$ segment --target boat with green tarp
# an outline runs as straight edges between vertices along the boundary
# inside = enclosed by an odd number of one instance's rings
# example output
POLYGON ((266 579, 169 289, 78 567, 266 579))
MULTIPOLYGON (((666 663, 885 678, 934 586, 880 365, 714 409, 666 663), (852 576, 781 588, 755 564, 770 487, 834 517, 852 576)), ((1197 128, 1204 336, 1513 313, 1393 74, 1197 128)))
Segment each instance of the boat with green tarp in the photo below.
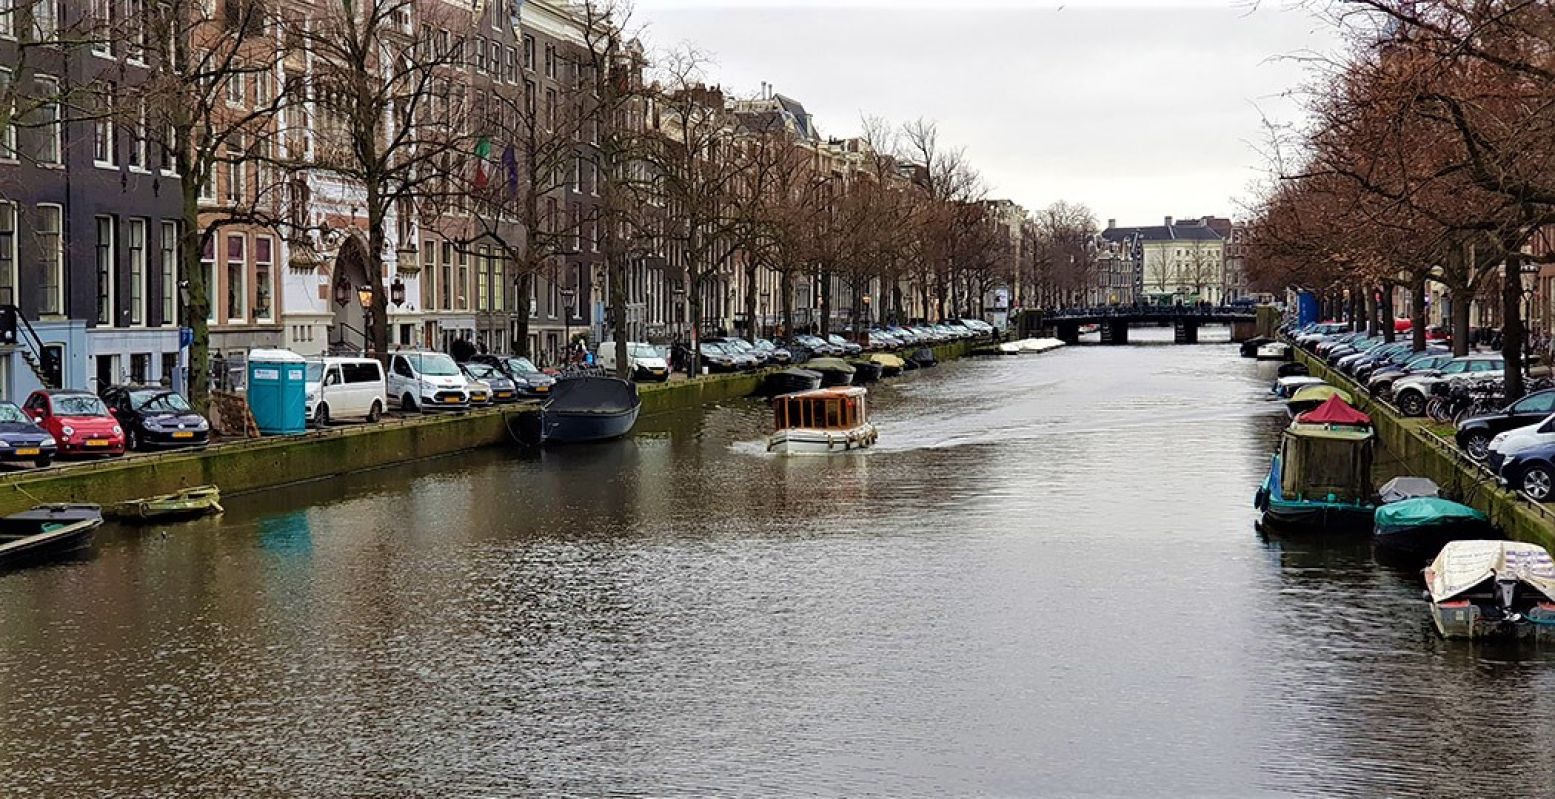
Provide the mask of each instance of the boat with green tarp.
POLYGON ((1373 536, 1378 546, 1403 554, 1418 555, 1427 559, 1434 557, 1448 541, 1464 539, 1483 539, 1493 537, 1492 525, 1484 513, 1462 504, 1437 497, 1415 497, 1382 505, 1375 511, 1373 536))
POLYGON ((203 485, 164 495, 122 502, 108 507, 106 515, 124 521, 167 521, 194 518, 205 515, 223 512, 219 489, 213 485, 203 485))
POLYGON ((1370 476, 1375 438, 1369 417, 1349 405, 1341 396, 1331 396, 1320 407, 1297 416, 1283 434, 1279 451, 1272 457, 1270 469, 1255 498, 1255 506, 1263 512, 1263 524, 1283 529, 1339 531, 1362 531, 1371 528, 1376 504, 1370 476))

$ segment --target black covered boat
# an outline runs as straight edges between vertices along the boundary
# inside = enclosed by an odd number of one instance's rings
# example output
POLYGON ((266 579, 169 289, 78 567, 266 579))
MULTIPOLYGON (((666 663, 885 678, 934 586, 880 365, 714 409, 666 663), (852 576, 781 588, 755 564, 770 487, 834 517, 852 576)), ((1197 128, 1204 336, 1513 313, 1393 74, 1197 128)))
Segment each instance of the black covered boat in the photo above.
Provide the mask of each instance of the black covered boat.
POLYGON ((878 382, 882 375, 883 369, 881 364, 873 361, 863 360, 856 360, 848 363, 856 369, 853 381, 854 385, 878 382))
POLYGON ((769 374, 765 379, 763 390, 765 394, 772 396, 813 390, 821 387, 822 377, 820 372, 799 368, 791 368, 769 374))
POLYGON ((927 368, 937 365, 937 360, 932 349, 925 347, 917 349, 906 359, 915 364, 920 368, 927 368))
POLYGON ((103 523, 99 506, 83 504, 39 505, 27 511, 0 518, 0 568, 14 567, 54 558, 65 557, 89 548, 96 530, 103 523))
POLYGON ((1277 377, 1305 376, 1310 374, 1308 367, 1302 363, 1293 361, 1280 364, 1277 370, 1277 377))
POLYGON ((821 374, 822 387, 831 387, 849 385, 853 382, 856 372, 855 368, 839 358, 812 358, 804 364, 804 369, 821 374))
POLYGON ((606 440, 623 436, 630 432, 639 414, 641 403, 635 384, 618 378, 588 376, 558 380, 541 410, 541 441, 547 443, 575 443, 606 440))
POLYGON ((1274 339, 1262 336, 1258 336, 1243 341, 1240 345, 1240 356, 1246 358, 1255 358, 1260 347, 1274 341, 1274 339))

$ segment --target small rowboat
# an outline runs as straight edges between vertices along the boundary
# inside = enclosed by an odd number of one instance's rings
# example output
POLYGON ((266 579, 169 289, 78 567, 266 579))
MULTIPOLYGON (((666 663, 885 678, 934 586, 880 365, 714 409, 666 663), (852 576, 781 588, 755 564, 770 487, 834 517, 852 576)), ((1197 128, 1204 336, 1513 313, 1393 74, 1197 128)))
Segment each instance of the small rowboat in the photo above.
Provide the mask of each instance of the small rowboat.
POLYGON ((103 523, 99 506, 84 504, 55 504, 38 506, 28 511, 0 518, 0 568, 9 568, 67 556, 89 548, 96 530, 103 523))
POLYGON ((222 513, 219 489, 212 484, 190 488, 170 494, 122 502, 108 508, 107 513, 110 517, 127 521, 163 521, 195 518, 204 515, 222 513))

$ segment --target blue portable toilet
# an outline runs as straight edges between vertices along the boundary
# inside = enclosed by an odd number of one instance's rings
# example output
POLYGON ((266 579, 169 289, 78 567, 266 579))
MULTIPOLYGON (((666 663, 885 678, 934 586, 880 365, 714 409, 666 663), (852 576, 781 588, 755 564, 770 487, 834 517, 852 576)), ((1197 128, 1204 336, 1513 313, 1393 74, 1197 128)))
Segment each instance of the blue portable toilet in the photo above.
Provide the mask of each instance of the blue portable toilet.
POLYGON ((256 349, 249 352, 247 362, 247 401, 260 432, 265 435, 290 435, 304 433, 306 428, 306 361, 302 356, 287 350, 256 349))

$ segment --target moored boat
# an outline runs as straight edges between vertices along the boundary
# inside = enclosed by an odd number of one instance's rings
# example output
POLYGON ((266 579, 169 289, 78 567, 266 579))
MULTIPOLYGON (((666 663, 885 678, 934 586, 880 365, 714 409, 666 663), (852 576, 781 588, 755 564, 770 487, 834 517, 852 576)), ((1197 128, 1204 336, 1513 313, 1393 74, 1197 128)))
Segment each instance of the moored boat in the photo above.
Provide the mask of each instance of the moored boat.
POLYGON ((786 455, 809 454, 834 454, 872 447, 877 440, 878 432, 868 418, 867 389, 854 386, 845 386, 819 389, 780 396, 773 399, 774 431, 768 439, 767 451, 786 455))
POLYGON ((105 515, 117 519, 133 521, 164 521, 190 518, 223 512, 218 486, 212 485, 203 485, 168 494, 118 503, 107 508, 105 515))
POLYGON ((1253 358, 1257 356, 1259 348, 1275 340, 1268 337, 1258 336, 1242 341, 1239 346, 1239 353, 1241 357, 1248 358, 1253 358))
POLYGON ((1276 398, 1288 400, 1300 389, 1310 386, 1325 385, 1324 381, 1320 378, 1308 375, 1297 375, 1286 377, 1279 377, 1272 386, 1270 393, 1276 398))
POLYGON ((1281 378, 1293 376, 1306 376, 1310 374, 1308 367, 1304 364, 1299 362, 1287 362, 1282 364, 1277 368, 1276 373, 1277 377, 1281 378))
POLYGON ((1378 491, 1380 501, 1385 504, 1418 497, 1439 497, 1440 489, 1436 483, 1428 478, 1409 476, 1399 476, 1391 479, 1382 485, 1378 491))
POLYGON ((899 356, 889 353, 874 353, 867 359, 880 365, 882 377, 890 377, 900 374, 905 366, 904 360, 899 356))
POLYGON ((932 349, 927 347, 923 347, 916 350, 909 356, 908 360, 916 363, 919 368, 927 368, 937 366, 937 359, 932 349))
POLYGON ((1435 556, 1449 541, 1488 538, 1493 534, 1493 529, 1486 515, 1470 507, 1438 497, 1412 497, 1384 504, 1375 511, 1373 538, 1378 546, 1397 553, 1429 559, 1435 556))
POLYGON ((882 365, 871 360, 856 360, 848 363, 855 369, 853 384, 865 384, 877 382, 881 378, 883 371, 882 365))
POLYGON ((1460 540, 1448 542, 1424 572, 1432 619, 1439 633, 1446 638, 1555 638, 1555 565, 1548 551, 1537 545, 1523 542, 1490 540, 1460 540))
POLYGON ((1310 385, 1299 389, 1292 394, 1287 402, 1287 409, 1290 416, 1294 418, 1315 409, 1336 397, 1342 399, 1347 407, 1353 403, 1353 398, 1349 393, 1341 389, 1326 385, 1310 385))
POLYGON ((821 386, 826 387, 841 386, 851 384, 854 378, 856 369, 840 358, 824 357, 826 358, 815 358, 805 362, 803 369, 821 374, 821 386))
POLYGON ((9 568, 72 555, 90 547, 95 533, 103 522, 99 506, 84 504, 53 504, 36 506, 30 510, 0 518, 0 568, 9 568))
POLYGON ((1256 352, 1256 359, 1262 361, 1285 361, 1291 358, 1291 346, 1283 342, 1271 342, 1259 347, 1256 352))
POLYGON ((640 411, 641 400, 633 383, 618 378, 588 376, 558 380, 541 409, 541 441, 547 443, 578 443, 618 438, 630 432, 640 411))
POLYGON ((775 372, 768 374, 764 380, 764 393, 771 396, 816 389, 820 387, 822 382, 822 373, 796 367, 775 372))
POLYGON ((1272 457, 1270 470, 1255 497, 1255 507, 1262 511, 1264 524, 1287 530, 1359 531, 1370 529, 1376 506, 1371 488, 1371 467, 1374 439, 1370 418, 1335 396, 1321 407, 1297 417, 1282 435, 1280 450, 1272 457))

